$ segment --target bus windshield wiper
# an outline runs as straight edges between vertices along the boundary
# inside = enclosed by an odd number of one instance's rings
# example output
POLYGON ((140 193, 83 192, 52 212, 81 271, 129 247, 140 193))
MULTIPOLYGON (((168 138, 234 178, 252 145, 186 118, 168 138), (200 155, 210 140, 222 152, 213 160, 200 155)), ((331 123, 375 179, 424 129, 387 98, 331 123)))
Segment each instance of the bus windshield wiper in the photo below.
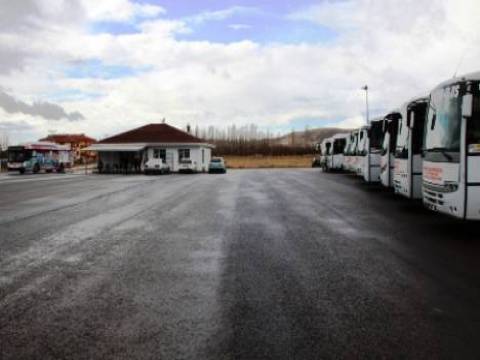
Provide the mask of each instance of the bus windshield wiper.
POLYGON ((452 155, 449 154, 449 152, 457 152, 460 150, 457 148, 449 148, 439 147, 435 147, 433 148, 427 149, 427 152, 438 152, 445 156, 449 161, 452 161, 453 159, 452 155))

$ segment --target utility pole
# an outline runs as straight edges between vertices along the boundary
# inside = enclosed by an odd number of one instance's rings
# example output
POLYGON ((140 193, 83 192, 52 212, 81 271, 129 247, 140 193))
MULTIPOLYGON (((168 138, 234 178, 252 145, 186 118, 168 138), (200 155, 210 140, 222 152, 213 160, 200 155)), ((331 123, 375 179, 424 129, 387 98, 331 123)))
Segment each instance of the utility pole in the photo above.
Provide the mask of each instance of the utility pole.
POLYGON ((368 93, 368 85, 366 85, 361 89, 365 91, 366 101, 366 124, 369 125, 369 110, 368 93))

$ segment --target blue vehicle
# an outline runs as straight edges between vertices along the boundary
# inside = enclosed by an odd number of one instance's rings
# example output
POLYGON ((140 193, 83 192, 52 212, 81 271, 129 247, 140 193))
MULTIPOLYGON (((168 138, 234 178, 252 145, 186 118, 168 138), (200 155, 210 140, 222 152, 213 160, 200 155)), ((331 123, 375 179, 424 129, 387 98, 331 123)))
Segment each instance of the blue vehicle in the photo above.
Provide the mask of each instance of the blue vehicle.
POLYGON ((224 160, 222 157, 213 157, 210 162, 208 172, 211 173, 226 173, 226 168, 224 160))

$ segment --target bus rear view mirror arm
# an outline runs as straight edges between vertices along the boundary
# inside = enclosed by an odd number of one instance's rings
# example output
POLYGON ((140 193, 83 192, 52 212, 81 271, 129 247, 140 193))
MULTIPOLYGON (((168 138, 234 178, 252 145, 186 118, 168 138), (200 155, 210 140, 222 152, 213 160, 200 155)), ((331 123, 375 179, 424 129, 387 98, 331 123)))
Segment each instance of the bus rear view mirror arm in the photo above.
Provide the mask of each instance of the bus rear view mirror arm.
POLYGON ((407 127, 409 128, 413 128, 414 126, 415 114, 412 110, 407 118, 407 127))

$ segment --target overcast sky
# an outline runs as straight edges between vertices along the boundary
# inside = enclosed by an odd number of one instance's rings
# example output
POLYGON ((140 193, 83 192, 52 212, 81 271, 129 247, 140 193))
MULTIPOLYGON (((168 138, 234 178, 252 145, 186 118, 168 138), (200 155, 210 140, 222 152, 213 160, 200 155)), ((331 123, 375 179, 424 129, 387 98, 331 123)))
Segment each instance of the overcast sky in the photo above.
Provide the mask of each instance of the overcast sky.
POLYGON ((0 6, 0 130, 8 132, 12 143, 35 140, 50 132, 83 132, 99 138, 147 123, 158 122, 165 117, 170 124, 183 127, 188 123, 201 126, 254 123, 275 132, 331 125, 348 127, 362 124, 364 113, 364 95, 360 88, 365 84, 369 84, 372 113, 379 114, 399 105, 409 98, 427 92, 438 83, 453 76, 457 67, 459 74, 480 70, 480 0, 346 0, 342 1, 274 0, 141 0, 2 0, 0 6))

